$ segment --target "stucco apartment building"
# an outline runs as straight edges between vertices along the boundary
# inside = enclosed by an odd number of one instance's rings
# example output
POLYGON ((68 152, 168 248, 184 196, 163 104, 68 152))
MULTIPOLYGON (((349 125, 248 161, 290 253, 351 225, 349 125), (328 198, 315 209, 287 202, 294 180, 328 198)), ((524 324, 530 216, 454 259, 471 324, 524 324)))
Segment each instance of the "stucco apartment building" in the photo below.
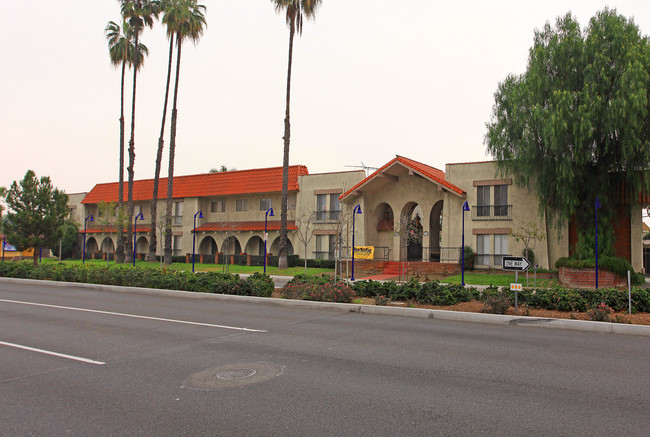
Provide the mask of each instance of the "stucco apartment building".
MULTIPOLYGON (((478 254, 476 262, 478 268, 500 268, 503 255, 521 256, 525 245, 512 237, 519 229, 535 225, 545 237, 530 244, 538 267, 553 268, 557 258, 569 255, 577 238, 574 224, 566 224, 560 233, 546 222, 544 215, 539 213, 535 193, 528 189, 515 186, 512 180, 500 178, 494 161, 447 164, 444 171, 402 156, 397 156, 368 177, 361 171, 309 174, 306 166, 291 166, 289 180, 289 253, 313 259, 349 258, 353 234, 356 246, 371 247, 374 260, 392 261, 458 263, 463 238, 478 254), (463 214, 463 205, 466 200, 471 209, 463 214)), ((204 218, 197 221, 196 254, 232 253, 263 254, 265 212, 272 207, 276 215, 268 220, 268 252, 277 255, 279 246, 281 167, 175 177, 174 182, 174 254, 181 255, 191 252, 194 213, 201 210, 204 218)), ((637 272, 643 268, 642 226, 641 209, 646 199, 640 199, 638 204, 621 206, 615 227, 617 255, 629 259, 637 272)), ((71 198, 71 205, 83 228, 83 218, 96 213, 100 200, 117 201, 118 183, 96 185, 87 195, 71 198)), ((149 213, 153 180, 135 181, 134 198, 137 212, 143 212, 145 219, 138 223, 137 252, 143 254, 148 251, 149 213)), ((88 252, 113 251, 116 239, 115 230, 94 224, 87 229, 87 248, 88 252)), ((165 199, 166 181, 163 177, 158 199, 165 199)), ((159 200, 158 211, 164 211, 165 200, 159 200)))

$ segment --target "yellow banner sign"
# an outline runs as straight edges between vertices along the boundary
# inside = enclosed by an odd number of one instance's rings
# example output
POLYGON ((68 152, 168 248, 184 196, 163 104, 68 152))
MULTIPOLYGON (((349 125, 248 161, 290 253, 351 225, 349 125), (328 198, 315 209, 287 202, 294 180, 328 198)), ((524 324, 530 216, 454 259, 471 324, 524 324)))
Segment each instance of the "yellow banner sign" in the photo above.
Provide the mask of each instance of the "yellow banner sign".
POLYGON ((354 249, 354 255, 356 259, 374 259, 374 246, 355 246, 354 249))

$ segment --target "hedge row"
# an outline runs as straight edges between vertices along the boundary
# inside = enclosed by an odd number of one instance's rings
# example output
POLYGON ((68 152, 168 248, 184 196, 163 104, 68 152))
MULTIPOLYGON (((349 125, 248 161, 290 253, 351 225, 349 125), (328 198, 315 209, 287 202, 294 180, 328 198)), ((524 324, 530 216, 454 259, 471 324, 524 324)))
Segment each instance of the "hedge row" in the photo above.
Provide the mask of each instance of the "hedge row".
POLYGON ((356 296, 354 290, 347 283, 325 275, 315 276, 310 276, 298 274, 280 290, 281 297, 289 299, 320 301, 343 303, 351 303, 356 296))
MULTIPOLYGON (((607 256, 601 256, 599 259, 599 269, 611 272, 623 278, 627 278, 627 272, 631 271, 631 281, 632 285, 641 285, 645 283, 645 276, 641 273, 636 273, 628 260, 622 258, 607 256)), ((578 269, 595 268, 595 258, 587 259, 579 259, 571 257, 564 257, 556 260, 556 267, 558 268, 562 267, 578 269)))
MULTIPOLYGON (((472 300, 478 300, 485 301, 487 297, 497 292, 505 293, 512 305, 514 301, 514 293, 504 287, 501 291, 496 287, 490 287, 481 293, 474 287, 464 287, 459 284, 442 285, 437 281, 420 283, 413 279, 401 285, 394 282, 361 281, 354 284, 353 289, 358 296, 365 297, 383 297, 392 300, 412 300, 423 304, 440 305, 451 305, 472 300)), ((527 304, 530 308, 534 308, 563 311, 574 311, 584 312, 599 305, 604 303, 616 311, 624 311, 628 309, 628 294, 627 290, 611 289, 594 289, 535 288, 524 290, 518 293, 519 304, 527 304)), ((631 292, 633 312, 650 312, 650 290, 634 287, 631 292)))
POLYGON ((459 284, 442 285, 437 281, 420 283, 414 279, 411 280, 401 285, 393 281, 385 282, 377 282, 372 280, 356 282, 353 287, 356 294, 362 297, 382 297, 391 300, 412 300, 423 304, 440 305, 453 305, 460 302, 465 302, 480 299, 480 292, 474 287, 464 287, 459 284))
POLYGON ((212 272, 195 274, 190 272, 164 269, 134 267, 125 265, 113 266, 109 268, 92 265, 39 264, 35 266, 29 262, 0 262, 0 277, 8 277, 86 283, 164 289, 225 294, 270 297, 274 289, 274 285, 271 277, 256 273, 243 280, 237 275, 212 272))

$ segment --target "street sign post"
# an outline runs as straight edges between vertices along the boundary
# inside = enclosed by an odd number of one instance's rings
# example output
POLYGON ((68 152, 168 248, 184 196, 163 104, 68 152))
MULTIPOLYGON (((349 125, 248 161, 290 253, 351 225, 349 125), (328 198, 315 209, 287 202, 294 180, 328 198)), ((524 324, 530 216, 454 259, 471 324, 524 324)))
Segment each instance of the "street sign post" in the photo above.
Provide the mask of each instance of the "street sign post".
POLYGON ((511 291, 515 291, 515 312, 518 312, 518 291, 522 290, 521 284, 518 284, 518 273, 521 271, 526 271, 531 265, 529 261, 524 257, 503 256, 502 261, 502 269, 508 271, 515 271, 515 283, 511 284, 511 291))
POLYGON ((503 256, 502 261, 502 268, 503 270, 519 272, 520 271, 526 271, 531 265, 529 261, 524 257, 503 256))

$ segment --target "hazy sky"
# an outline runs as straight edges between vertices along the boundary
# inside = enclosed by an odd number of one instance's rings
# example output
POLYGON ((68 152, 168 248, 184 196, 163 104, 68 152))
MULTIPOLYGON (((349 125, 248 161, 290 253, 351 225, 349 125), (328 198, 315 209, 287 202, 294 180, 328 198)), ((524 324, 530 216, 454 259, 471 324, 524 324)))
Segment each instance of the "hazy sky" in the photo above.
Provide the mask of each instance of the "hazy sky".
MULTIPOLYGON (((347 170, 352 165, 382 166, 398 153, 444 170, 445 163, 487 160, 483 138, 498 83, 510 73, 523 73, 535 30, 571 10, 584 28, 594 13, 608 5, 627 17, 634 17, 643 34, 650 33, 650 2, 643 0, 600 1, 582 0, 437 2, 433 0, 325 0, 314 21, 305 22, 303 35, 295 40, 292 91, 291 164, 306 164, 311 173, 347 170)), ((39 176, 50 175, 55 185, 69 193, 89 191, 96 183, 118 181, 120 71, 110 65, 104 29, 109 20, 119 21, 119 3, 114 0, 0 0, 0 34, 4 43, 0 72, 0 141, 3 153, 0 185, 7 186, 33 168, 39 176)), ((288 34, 283 15, 277 15, 270 0, 204 0, 208 28, 198 45, 184 44, 180 79, 176 175, 203 173, 221 165, 242 169, 282 165, 283 130, 288 34)), ((152 178, 164 96, 168 43, 160 22, 144 32, 143 40, 151 52, 138 79, 136 118, 136 179, 152 178)), ((166 176, 169 135, 167 131, 162 176, 166 176)), ((131 75, 127 76, 127 109, 130 105, 131 75)), ((131 110, 126 112, 127 140, 131 110)))

